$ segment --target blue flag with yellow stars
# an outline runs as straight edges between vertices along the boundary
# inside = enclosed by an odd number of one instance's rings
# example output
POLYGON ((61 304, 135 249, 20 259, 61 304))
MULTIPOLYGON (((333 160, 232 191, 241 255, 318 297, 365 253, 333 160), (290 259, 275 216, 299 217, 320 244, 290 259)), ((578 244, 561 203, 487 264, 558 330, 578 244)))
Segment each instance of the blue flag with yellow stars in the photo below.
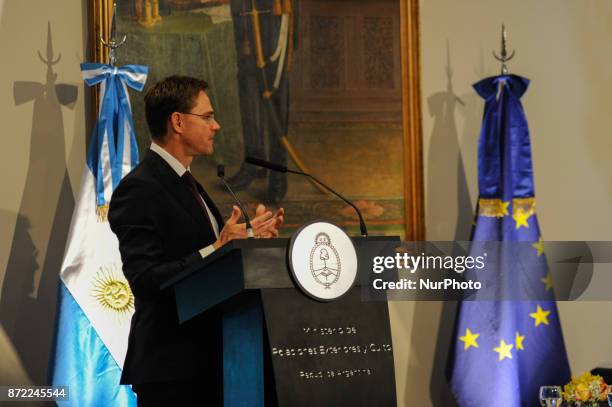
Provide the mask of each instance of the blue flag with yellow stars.
POLYGON ((503 75, 484 79, 474 85, 475 90, 486 101, 478 154, 479 196, 476 221, 473 232, 471 252, 481 250, 486 242, 499 242, 486 270, 488 276, 479 278, 499 288, 506 300, 464 300, 459 306, 448 368, 451 388, 460 407, 486 407, 490 406, 513 407, 539 405, 539 387, 543 385, 563 385, 570 380, 570 372, 557 309, 552 288, 552 280, 547 267, 542 240, 535 212, 535 200, 529 129, 520 99, 527 89, 530 80, 514 75, 503 75), (518 301, 526 291, 532 292, 526 300, 518 301))

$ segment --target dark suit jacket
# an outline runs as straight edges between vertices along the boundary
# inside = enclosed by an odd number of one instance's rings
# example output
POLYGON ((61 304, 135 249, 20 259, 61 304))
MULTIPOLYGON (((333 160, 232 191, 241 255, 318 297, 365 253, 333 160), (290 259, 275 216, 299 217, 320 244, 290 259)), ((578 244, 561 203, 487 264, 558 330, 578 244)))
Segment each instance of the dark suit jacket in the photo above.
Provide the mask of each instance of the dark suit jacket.
MULTIPOLYGON (((143 161, 119 183, 111 199, 108 218, 112 230, 118 237, 124 272, 135 298, 135 312, 132 318, 128 347, 121 383, 135 384, 162 381, 175 381, 201 379, 204 372, 212 372, 220 367, 221 356, 220 340, 221 330, 219 317, 212 311, 201 318, 179 325, 176 312, 174 293, 170 290, 161 290, 160 285, 202 258, 198 250, 213 243, 216 238, 208 218, 187 185, 167 163, 156 153, 149 151, 143 161)), ((203 189, 198 185, 202 196, 222 229, 223 223, 219 211, 203 189)))

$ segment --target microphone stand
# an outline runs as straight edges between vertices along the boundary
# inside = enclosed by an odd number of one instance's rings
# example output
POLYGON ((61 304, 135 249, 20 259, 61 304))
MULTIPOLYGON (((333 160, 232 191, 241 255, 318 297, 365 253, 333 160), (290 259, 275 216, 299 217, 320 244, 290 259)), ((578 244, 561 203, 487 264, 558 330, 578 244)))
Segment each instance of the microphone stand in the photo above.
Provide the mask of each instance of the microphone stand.
POLYGON ((250 164, 266 168, 275 171, 300 175, 308 177, 342 200, 353 208, 358 215, 361 235, 364 237, 368 236, 367 228, 360 210, 351 202, 333 189, 325 184, 314 176, 310 174, 303 172, 289 169, 286 167, 253 157, 248 156, 244 161, 250 164))
POLYGON ((238 206, 241 211, 243 217, 245 221, 246 226, 247 238, 254 238, 254 233, 253 228, 250 222, 250 219, 246 211, 241 202, 237 197, 227 182, 224 177, 225 172, 224 171, 224 165, 219 165, 217 169, 217 175, 220 179, 225 187, 229 192, 232 196, 235 202, 238 206))

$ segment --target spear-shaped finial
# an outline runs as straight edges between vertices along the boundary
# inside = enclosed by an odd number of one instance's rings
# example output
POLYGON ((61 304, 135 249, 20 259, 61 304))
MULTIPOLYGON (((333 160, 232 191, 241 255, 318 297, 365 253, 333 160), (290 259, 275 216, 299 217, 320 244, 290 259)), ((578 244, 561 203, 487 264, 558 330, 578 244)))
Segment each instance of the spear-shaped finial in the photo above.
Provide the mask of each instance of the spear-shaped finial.
POLYGON ((121 40, 117 41, 116 34, 116 2, 113 2, 112 20, 111 24, 109 41, 105 41, 101 32, 100 35, 100 40, 105 47, 109 48, 109 61, 110 65, 115 65, 116 59, 115 50, 123 45, 127 39, 127 35, 123 35, 121 40))
POLYGON ((498 56, 493 50, 493 55, 496 59, 502 63, 501 71, 502 75, 507 75, 508 71, 506 63, 513 58, 515 54, 515 50, 512 51, 511 55, 508 56, 507 51, 507 34, 504 22, 502 24, 501 43, 501 50, 500 52, 501 56, 498 56))
POLYGON ((49 68, 54 65, 58 63, 61 57, 61 52, 55 61, 53 61, 53 50, 51 30, 50 26, 50 22, 48 20, 47 48, 46 51, 46 60, 42 55, 39 50, 38 53, 39 59, 44 63, 48 65, 49 68))

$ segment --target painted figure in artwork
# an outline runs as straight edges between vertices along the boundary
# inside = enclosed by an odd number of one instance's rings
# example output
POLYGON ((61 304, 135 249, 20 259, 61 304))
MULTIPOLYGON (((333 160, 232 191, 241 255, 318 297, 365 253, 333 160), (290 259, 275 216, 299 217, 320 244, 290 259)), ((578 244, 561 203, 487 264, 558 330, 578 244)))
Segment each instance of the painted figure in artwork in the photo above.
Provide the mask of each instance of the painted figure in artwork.
MULTIPOLYGON (((289 107, 289 72, 296 30, 294 11, 296 7, 295 0, 230 0, 232 14, 238 67, 238 83, 245 155, 266 159, 281 165, 287 165, 287 152, 284 145, 288 131, 289 107), (266 154, 265 147, 266 143, 269 149, 266 154), (268 143, 265 139, 267 133, 268 143)), ((282 200, 287 191, 287 183, 286 174, 273 172, 268 175, 265 171, 242 163, 240 169, 228 180, 235 189, 246 189, 255 178, 269 177, 267 195, 269 201, 276 204, 282 200)))

